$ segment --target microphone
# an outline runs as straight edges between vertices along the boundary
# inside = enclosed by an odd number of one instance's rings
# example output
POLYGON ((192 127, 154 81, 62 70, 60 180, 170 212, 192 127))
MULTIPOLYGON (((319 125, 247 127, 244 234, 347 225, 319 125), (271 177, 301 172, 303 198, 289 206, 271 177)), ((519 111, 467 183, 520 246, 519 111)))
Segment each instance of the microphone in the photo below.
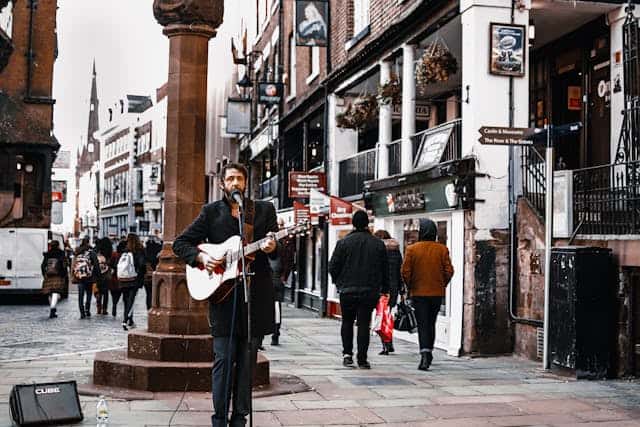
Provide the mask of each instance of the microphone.
POLYGON ((242 208, 243 206, 243 198, 242 193, 238 190, 233 190, 231 193, 230 198, 242 208))

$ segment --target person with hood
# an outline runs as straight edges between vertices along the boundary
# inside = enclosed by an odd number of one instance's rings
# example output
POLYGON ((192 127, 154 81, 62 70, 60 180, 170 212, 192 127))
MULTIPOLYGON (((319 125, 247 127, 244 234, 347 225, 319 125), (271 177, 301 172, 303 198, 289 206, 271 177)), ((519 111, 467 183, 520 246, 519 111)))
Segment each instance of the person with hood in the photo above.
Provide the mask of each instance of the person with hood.
POLYGON ((124 312, 122 326, 125 331, 136 326, 133 320, 133 308, 137 290, 143 286, 146 267, 144 248, 137 234, 130 232, 127 236, 126 245, 119 257, 117 268, 118 283, 122 292, 124 303, 124 312))
POLYGON ((420 219, 419 234, 419 241, 407 247, 405 251, 405 258, 401 269, 402 277, 408 289, 411 300, 415 309, 421 358, 418 368, 420 370, 428 370, 433 360, 433 350, 435 338, 435 329, 437 317, 446 288, 454 272, 447 247, 440 243, 436 242, 437 230, 435 223, 428 219, 420 219))
POLYGON ((41 266, 41 270, 43 275, 43 292, 48 295, 50 306, 50 311, 49 318, 54 318, 58 317, 56 313, 56 306, 67 283, 68 277, 66 256, 64 251, 60 249, 60 244, 56 239, 50 242, 49 250, 43 254, 44 256, 41 266))
POLYGON ((383 242, 371 234, 368 227, 369 219, 365 211, 359 210, 352 216, 352 223, 355 229, 336 244, 329 266, 329 272, 339 292, 342 317, 341 334, 343 349, 343 366, 353 367, 353 329, 354 323, 357 318, 357 358, 358 366, 363 369, 370 369, 370 365, 367 359, 371 315, 381 295, 387 295, 389 291, 387 253, 383 242))
MULTIPOLYGON (((398 294, 404 294, 404 287, 400 271, 403 259, 399 248, 400 246, 397 240, 393 239, 386 230, 381 229, 376 231, 374 235, 383 241, 387 252, 388 266, 388 276, 389 292, 390 296, 389 301, 389 308, 391 309, 396 305, 398 294)), ((388 342, 382 342, 383 350, 378 354, 383 355, 387 355, 395 351, 392 340, 388 342)))

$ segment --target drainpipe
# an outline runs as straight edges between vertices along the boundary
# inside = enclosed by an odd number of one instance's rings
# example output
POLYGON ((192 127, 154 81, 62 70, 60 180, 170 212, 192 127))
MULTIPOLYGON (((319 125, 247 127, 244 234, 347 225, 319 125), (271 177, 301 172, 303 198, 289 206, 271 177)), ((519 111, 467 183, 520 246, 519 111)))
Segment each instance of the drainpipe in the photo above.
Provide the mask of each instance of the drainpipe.
MULTIPOLYGON (((518 323, 539 327, 543 326, 544 322, 534 319, 518 317, 514 310, 516 261, 517 223, 515 192, 514 184, 515 176, 515 166, 514 162, 515 154, 515 146, 508 146, 509 154, 508 173, 509 179, 508 183, 509 205, 509 250, 509 314, 512 321, 518 323)), ((511 75, 509 78, 509 128, 514 126, 514 79, 511 75)), ((511 23, 515 23, 515 0, 511 1, 511 23)))

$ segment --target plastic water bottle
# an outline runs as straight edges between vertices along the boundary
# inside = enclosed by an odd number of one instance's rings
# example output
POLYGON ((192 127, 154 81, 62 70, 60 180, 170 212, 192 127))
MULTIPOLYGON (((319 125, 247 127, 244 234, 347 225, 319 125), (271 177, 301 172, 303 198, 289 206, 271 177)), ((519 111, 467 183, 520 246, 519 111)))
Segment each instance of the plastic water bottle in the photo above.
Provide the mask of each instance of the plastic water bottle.
POLYGON ((107 403, 104 396, 100 396, 96 408, 96 415, 97 427, 104 427, 108 426, 109 418, 109 411, 107 403))

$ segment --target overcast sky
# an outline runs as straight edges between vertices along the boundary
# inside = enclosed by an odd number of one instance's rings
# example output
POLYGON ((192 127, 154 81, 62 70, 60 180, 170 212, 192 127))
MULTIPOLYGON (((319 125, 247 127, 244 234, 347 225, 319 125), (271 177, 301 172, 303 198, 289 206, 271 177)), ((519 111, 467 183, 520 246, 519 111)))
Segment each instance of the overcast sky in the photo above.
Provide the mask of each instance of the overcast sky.
POLYGON ((162 33, 162 28, 154 19, 152 9, 153 0, 58 0, 57 30, 58 34, 59 54, 55 64, 53 95, 56 100, 54 108, 54 132, 64 150, 73 150, 72 159, 79 142, 86 139, 91 83, 91 68, 94 57, 96 62, 98 91, 101 112, 125 94, 154 95, 155 89, 166 82, 168 69, 168 39, 162 33))

